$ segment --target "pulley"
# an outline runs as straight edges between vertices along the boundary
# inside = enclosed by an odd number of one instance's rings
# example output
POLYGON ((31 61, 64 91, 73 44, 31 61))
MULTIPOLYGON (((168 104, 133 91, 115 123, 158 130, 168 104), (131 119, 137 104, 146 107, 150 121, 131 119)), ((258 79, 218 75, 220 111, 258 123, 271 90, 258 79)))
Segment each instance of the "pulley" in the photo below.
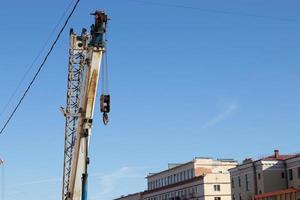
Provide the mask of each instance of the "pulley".
POLYGON ((102 94, 100 98, 100 110, 103 114, 103 122, 106 126, 108 124, 109 120, 108 114, 110 111, 110 95, 108 95, 102 94))

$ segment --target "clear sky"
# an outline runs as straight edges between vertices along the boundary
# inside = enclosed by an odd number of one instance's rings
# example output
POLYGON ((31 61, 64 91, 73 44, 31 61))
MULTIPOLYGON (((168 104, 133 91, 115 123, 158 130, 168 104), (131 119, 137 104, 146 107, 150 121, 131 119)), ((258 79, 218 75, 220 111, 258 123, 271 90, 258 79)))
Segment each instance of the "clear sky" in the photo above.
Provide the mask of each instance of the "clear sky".
MULTIPOLYGON (((7 128, 4 134, 0 136, 0 154, 6 161, 5 169, 6 181, 6 200, 36 200, 40 199, 49 200, 59 199, 61 195, 61 183, 63 166, 64 118, 58 109, 61 105, 65 106, 68 56, 68 33, 71 26, 79 33, 82 27, 88 27, 94 20, 88 14, 97 9, 105 10, 110 17, 108 36, 108 51, 112 105, 109 126, 102 125, 98 99, 95 115, 94 126, 90 152, 91 162, 90 169, 89 196, 91 200, 101 199, 105 200, 146 189, 146 174, 165 169, 168 163, 186 162, 197 156, 210 156, 216 158, 233 158, 240 161, 246 157, 258 158, 277 149, 284 153, 291 153, 299 151, 300 69, 300 2, 296 0, 164 0, 82 0, 78 8, 25 101, 7 128)), ((40 59, 29 72, 13 100, 6 110, 3 110, 10 96, 48 37, 71 0, 0 0, 0 56, 1 60, 0 99, 0 125, 5 120, 36 69, 40 59)))

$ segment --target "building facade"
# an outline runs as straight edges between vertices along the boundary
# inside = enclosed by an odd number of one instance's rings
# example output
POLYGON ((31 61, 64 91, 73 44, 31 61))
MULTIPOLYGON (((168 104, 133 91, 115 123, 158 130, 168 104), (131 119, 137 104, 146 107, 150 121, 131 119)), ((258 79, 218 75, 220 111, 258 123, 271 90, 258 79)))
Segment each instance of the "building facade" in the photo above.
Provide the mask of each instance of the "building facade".
MULTIPOLYGON (((231 200, 230 174, 229 174, 228 170, 235 167, 238 163, 231 159, 223 159, 215 160, 211 158, 198 157, 193 160, 184 164, 169 165, 169 169, 156 173, 152 173, 147 176, 148 189, 142 192, 142 197, 139 199, 148 200, 183 200, 187 199, 204 200, 231 200)), ((130 195, 117 199, 120 200, 139 200, 138 198, 134 199, 127 199, 130 195)))
POLYGON ((300 155, 298 155, 286 160, 286 170, 288 175, 287 178, 288 179, 287 184, 288 188, 300 188, 300 155))
POLYGON ((289 188, 299 188, 300 184, 300 155, 280 155, 278 150, 275 150, 273 155, 257 160, 253 161, 252 159, 245 159, 242 164, 241 164, 236 167, 229 170, 231 178, 232 196, 232 200, 251 200, 260 195, 262 196, 266 194, 274 194, 271 192, 276 192, 283 191, 289 188))

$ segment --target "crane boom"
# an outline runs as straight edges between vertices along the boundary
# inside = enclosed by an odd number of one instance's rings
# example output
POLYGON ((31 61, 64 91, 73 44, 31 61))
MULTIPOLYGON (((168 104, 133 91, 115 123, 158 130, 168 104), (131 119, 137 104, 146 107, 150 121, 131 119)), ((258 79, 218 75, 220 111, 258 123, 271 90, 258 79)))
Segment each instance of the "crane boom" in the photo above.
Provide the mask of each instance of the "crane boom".
MULTIPOLYGON (((87 200, 87 179, 88 175, 87 171, 87 167, 89 163, 88 151, 93 122, 93 118, 96 98, 97 94, 98 82, 103 55, 105 52, 105 41, 104 37, 108 18, 106 14, 100 11, 96 11, 93 15, 95 15, 95 23, 92 25, 89 34, 84 28, 80 36, 76 35, 71 28, 70 35, 69 62, 68 73, 67 105, 64 114, 66 118, 65 135, 64 166, 62 200, 87 200)), ((104 113, 106 118, 108 113, 104 113)))

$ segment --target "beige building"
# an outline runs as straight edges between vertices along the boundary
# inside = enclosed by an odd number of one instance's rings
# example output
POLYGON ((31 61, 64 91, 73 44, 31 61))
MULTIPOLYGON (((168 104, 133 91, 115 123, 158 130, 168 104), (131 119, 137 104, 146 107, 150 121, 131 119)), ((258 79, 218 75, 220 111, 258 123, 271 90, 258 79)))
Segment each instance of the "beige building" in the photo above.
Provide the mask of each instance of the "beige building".
POLYGON ((257 160, 253 161, 252 159, 245 159, 243 163, 234 168, 229 170, 231 177, 232 196, 232 200, 251 200, 257 195, 268 194, 272 194, 272 192, 276 192, 283 191, 288 188, 292 187, 299 188, 300 184, 300 155, 280 155, 278 150, 275 150, 273 155, 257 160))
POLYGON ((142 192, 141 197, 135 194, 119 198, 118 200, 173 200, 191 199, 200 200, 231 200, 230 174, 229 174, 228 170, 235 167, 237 164, 233 159, 223 159, 215 160, 211 158, 197 157, 193 160, 184 164, 173 164, 169 165, 168 169, 157 173, 148 174, 147 179, 148 187, 146 191, 142 192))

